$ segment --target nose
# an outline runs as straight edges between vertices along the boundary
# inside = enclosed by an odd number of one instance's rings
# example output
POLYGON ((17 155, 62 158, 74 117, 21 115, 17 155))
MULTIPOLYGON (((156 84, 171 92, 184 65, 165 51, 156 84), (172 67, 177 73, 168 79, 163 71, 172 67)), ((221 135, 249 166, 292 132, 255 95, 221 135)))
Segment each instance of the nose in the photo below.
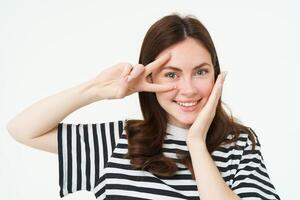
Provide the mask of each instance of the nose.
POLYGON ((197 92, 197 88, 195 84, 196 84, 192 79, 188 78, 184 79, 182 79, 182 81, 177 86, 179 89, 179 93, 183 96, 192 97, 190 96, 196 95, 198 91, 197 92))

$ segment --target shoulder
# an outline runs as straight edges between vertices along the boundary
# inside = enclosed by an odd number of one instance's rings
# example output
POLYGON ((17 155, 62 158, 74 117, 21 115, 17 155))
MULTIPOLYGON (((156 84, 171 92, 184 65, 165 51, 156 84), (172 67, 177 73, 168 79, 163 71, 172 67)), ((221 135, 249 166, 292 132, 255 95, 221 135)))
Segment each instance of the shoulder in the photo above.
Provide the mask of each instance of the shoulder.
POLYGON ((245 148, 249 146, 255 146, 253 145, 257 146, 256 145, 260 146, 260 142, 259 141, 258 136, 252 128, 248 127, 249 131, 250 132, 244 133, 246 132, 241 132, 238 137, 237 144, 238 145, 245 148))
MULTIPOLYGON (((249 159, 247 160, 257 157, 259 161, 261 158, 260 145, 257 134, 252 130, 254 129, 249 128, 249 132, 242 132, 237 136, 239 137, 235 138, 233 142, 222 144, 216 149, 212 152, 212 155, 215 161, 227 162, 229 160, 237 166, 232 167, 234 168, 238 166, 236 164, 240 163, 242 159, 249 159)), ((228 135, 227 138, 228 140, 232 140, 234 136, 232 135, 228 135)))
POLYGON ((126 122, 126 119, 122 119, 118 120, 115 120, 99 122, 94 122, 76 123, 60 122, 58 125, 58 133, 59 135, 70 134, 74 132, 82 136, 86 134, 100 134, 100 133, 104 134, 114 132, 122 133, 126 122))
POLYGON ((249 131, 244 131, 240 132, 238 136, 237 135, 235 139, 235 136, 231 134, 226 137, 227 141, 232 141, 230 142, 223 142, 220 146, 219 148, 223 150, 227 150, 225 149, 231 150, 233 149, 242 151, 246 149, 256 149, 260 147, 260 144, 258 136, 254 130, 252 128, 248 127, 247 127, 249 131))
POLYGON ((111 125, 109 126, 115 125, 124 126, 127 120, 128 119, 121 119, 117 120, 114 120, 98 122, 91 122, 77 123, 61 122, 57 125, 62 127, 69 126, 79 126, 77 127, 84 126, 107 126, 111 125))
POLYGON ((260 144, 258 136, 256 132, 250 127, 248 127, 249 131, 248 133, 241 133, 239 137, 243 137, 244 141, 245 140, 242 146, 244 150, 260 150, 260 148, 261 144, 260 144))

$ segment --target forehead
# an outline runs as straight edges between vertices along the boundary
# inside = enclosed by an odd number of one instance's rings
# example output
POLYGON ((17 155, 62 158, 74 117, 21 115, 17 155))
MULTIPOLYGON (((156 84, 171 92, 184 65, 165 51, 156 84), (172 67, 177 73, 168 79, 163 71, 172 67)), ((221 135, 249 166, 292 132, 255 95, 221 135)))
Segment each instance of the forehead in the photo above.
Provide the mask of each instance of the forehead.
POLYGON ((173 45, 161 52, 157 57, 158 58, 168 52, 170 52, 171 56, 170 60, 161 67, 161 70, 169 66, 175 67, 184 70, 188 70, 200 65, 204 63, 210 64, 205 66, 212 66, 211 56, 207 49, 197 40, 189 37, 183 41, 173 45))

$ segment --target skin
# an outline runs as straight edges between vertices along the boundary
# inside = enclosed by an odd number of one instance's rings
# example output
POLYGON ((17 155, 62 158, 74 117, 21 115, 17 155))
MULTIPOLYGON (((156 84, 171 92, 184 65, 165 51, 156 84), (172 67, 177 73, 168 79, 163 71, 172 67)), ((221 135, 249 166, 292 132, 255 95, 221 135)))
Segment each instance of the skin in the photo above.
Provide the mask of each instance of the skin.
POLYGON ((141 64, 119 63, 110 67, 103 71, 96 77, 92 81, 95 86, 96 91, 95 92, 100 99, 120 99, 130 95, 136 92, 142 91, 153 92, 162 92, 166 91, 173 90, 175 85, 173 84, 158 84, 152 83, 148 81, 149 76, 153 71, 158 69, 165 63, 170 59, 171 55, 167 53, 166 54, 157 59, 145 66, 141 64))
MULTIPOLYGON (((202 45, 192 38, 187 39, 170 47, 159 54, 156 60, 164 59, 164 64, 157 65, 150 70, 148 66, 145 66, 146 74, 140 72, 135 74, 138 78, 139 74, 144 74, 142 80, 145 81, 145 77, 152 71, 152 80, 153 84, 169 85, 176 84, 176 89, 166 91, 156 92, 156 96, 160 104, 168 113, 169 123, 181 127, 188 128, 188 132, 186 138, 186 142, 191 156, 192 164, 194 170, 197 187, 201 199, 208 200, 216 199, 235 200, 241 198, 230 189, 224 180, 214 162, 206 146, 206 140, 207 132, 215 115, 217 105, 221 95, 224 81, 227 73, 221 72, 214 83, 214 74, 210 56, 208 52, 202 45), (199 99, 200 101, 193 111, 189 112, 184 112, 177 104, 172 101, 175 100, 199 99), (175 76, 165 76, 164 68, 171 65, 181 68, 181 72, 177 72, 173 74, 175 76), (205 62, 209 64, 204 66, 208 73, 196 73, 193 67, 205 62)), ((135 68, 129 76, 139 69, 135 68)))
POLYGON ((205 142, 208 130, 215 115, 217 104, 222 92, 223 84, 227 73, 221 73, 218 77, 210 96, 206 104, 198 115, 196 119, 192 125, 189 129, 187 134, 186 141, 191 157, 193 169, 195 174, 195 178, 200 197, 205 200, 217 199, 232 200, 237 200, 241 198, 231 190, 222 177, 211 156, 208 150, 205 142))
POLYGON ((60 122, 70 114, 76 110, 92 103, 106 99, 120 99, 139 91, 159 92, 173 90, 175 85, 169 84, 162 85, 150 83, 148 79, 153 70, 157 69, 170 59, 170 54, 166 54, 145 66, 138 64, 133 65, 129 63, 118 63, 102 71, 102 72, 92 79, 68 89, 61 91, 46 98, 40 100, 30 106, 11 119, 7 124, 7 129, 13 138, 21 143, 31 147, 53 153, 57 153, 58 147, 57 141, 58 123, 60 122), (49 112, 50 109, 56 112, 49 112), (48 113, 46 117, 44 113, 48 113))
POLYGON ((231 190, 223 179, 208 150, 205 142, 208 130, 215 115, 217 105, 221 95, 224 81, 227 73, 222 72, 217 78, 216 82, 214 82, 214 73, 209 52, 204 47, 202 44, 191 38, 185 40, 170 47, 159 54, 158 58, 166 53, 172 54, 172 58, 159 70, 154 71, 152 79, 153 83, 165 84, 166 83, 175 83, 178 89, 165 92, 157 92, 156 96, 161 106, 165 109, 168 114, 169 122, 174 125, 188 129, 186 141, 190 154, 195 175, 195 179, 200 197, 205 200, 219 199, 233 200, 241 198, 231 190), (179 105, 174 102, 173 100, 200 100, 193 111, 189 112, 182 111, 179 105), (171 76, 165 76, 170 70, 163 71, 163 68, 171 65, 182 69, 176 72, 171 76), (195 72, 192 68, 202 63, 208 63, 201 69, 206 69, 208 73, 195 72))
POLYGON ((57 153, 57 124, 74 111, 93 102, 105 99, 113 99, 122 98, 138 91, 150 91, 155 92, 160 104, 169 114, 170 122, 176 125, 189 128, 186 140, 191 157, 199 194, 203 200, 222 199, 229 200, 240 199, 225 183, 207 149, 205 141, 208 129, 214 117, 218 101, 221 95, 224 79, 226 74, 221 73, 214 84, 213 74, 212 70, 204 76, 197 77, 191 67, 205 61, 210 61, 208 52, 201 45, 191 39, 187 39, 181 43, 173 46, 161 53, 156 60, 145 66, 139 64, 133 65, 126 63, 120 63, 104 71, 94 79, 46 98, 34 104, 15 117, 8 123, 7 128, 13 137, 22 143, 35 148, 51 152, 57 153), (177 65, 183 69, 177 79, 166 79, 159 75, 158 71, 168 64, 177 65), (173 101, 182 99, 199 99, 200 101, 194 112, 183 113, 173 101), (148 83, 147 76, 153 74, 153 83, 148 83), (47 112, 50 110, 56 110, 56 112, 47 112), (45 119, 44 115, 45 113, 49 113, 45 119), (175 84, 177 88, 173 88, 175 84))
POLYGON ((172 56, 165 65, 152 73, 152 82, 158 84, 175 84, 177 88, 176 90, 171 90, 167 92, 156 92, 156 96, 159 103, 168 114, 168 121, 172 124, 184 128, 189 128, 195 120, 198 114, 202 109, 206 103, 214 85, 214 70, 210 54, 200 42, 192 38, 187 38, 187 39, 168 48, 161 52, 157 57, 157 59, 163 57, 166 53, 170 53, 172 56), (199 100, 194 111, 186 111, 182 110, 182 106, 178 105, 174 100, 182 102, 183 101, 199 100), (178 68, 182 71, 166 68, 170 66, 178 68))

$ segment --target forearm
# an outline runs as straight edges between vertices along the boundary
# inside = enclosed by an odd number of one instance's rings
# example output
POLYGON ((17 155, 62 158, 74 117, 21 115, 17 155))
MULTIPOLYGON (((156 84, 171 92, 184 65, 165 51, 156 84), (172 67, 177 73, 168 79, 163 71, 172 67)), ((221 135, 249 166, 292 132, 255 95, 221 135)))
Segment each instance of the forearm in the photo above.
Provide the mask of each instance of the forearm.
POLYGON ((48 97, 38 101, 20 113, 9 121, 7 125, 7 128, 12 136, 16 139, 20 141, 35 138, 42 135, 48 131, 52 129, 67 116, 74 111, 99 99, 95 95, 94 81, 88 81, 81 84, 48 97))
POLYGON ((220 199, 229 200, 240 199, 228 186, 225 182, 207 149, 205 143, 202 144, 194 140, 195 141, 187 142, 188 146, 191 157, 193 169, 194 170, 197 186, 201 199, 206 200, 215 200, 220 199))

